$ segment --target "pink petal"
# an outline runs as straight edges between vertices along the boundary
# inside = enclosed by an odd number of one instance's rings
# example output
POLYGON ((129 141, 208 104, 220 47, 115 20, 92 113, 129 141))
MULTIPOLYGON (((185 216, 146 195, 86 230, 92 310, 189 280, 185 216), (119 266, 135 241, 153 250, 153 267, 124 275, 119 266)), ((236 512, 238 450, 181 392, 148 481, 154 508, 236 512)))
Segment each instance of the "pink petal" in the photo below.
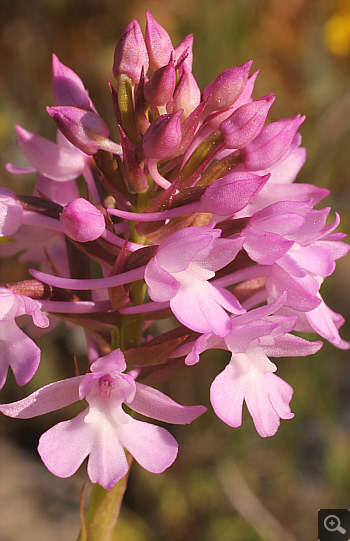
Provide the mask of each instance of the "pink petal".
POLYGON ((99 357, 96 361, 92 363, 90 368, 93 373, 100 372, 106 372, 104 373, 111 372, 111 373, 118 372, 123 372, 127 367, 124 356, 120 349, 117 349, 112 351, 108 354, 102 357, 99 357))
POLYGON ((205 412, 207 408, 203 406, 184 406, 179 404, 158 390, 140 383, 136 383, 136 395, 133 401, 128 404, 131 409, 148 417, 169 423, 178 424, 186 424, 190 423, 205 412))
POLYGON ((93 483, 97 483, 107 490, 110 490, 128 471, 129 467, 123 446, 120 440, 120 427, 113 426, 103 415, 95 411, 94 416, 98 413, 99 419, 95 418, 96 425, 93 425, 94 433, 90 440, 90 454, 87 471, 90 479, 93 483))
POLYGON ((9 404, 4 404, 0 405, 0 411, 10 417, 17 417, 22 419, 35 417, 61 408, 71 404, 79 400, 79 385, 84 376, 79 376, 55 382, 41 388, 22 400, 9 404))
POLYGON ((264 265, 271 265, 282 257, 293 246, 294 242, 286 239, 274 233, 263 232, 249 226, 246 228, 247 236, 244 242, 244 248, 252 260, 264 265))
POLYGON ((263 437, 273 436, 278 430, 280 423, 280 418, 289 419, 295 415, 291 413, 289 406, 289 402, 292 398, 293 390, 289 385, 280 378, 273 374, 264 374, 254 371, 255 373, 250 375, 247 385, 245 397, 248 409, 253 419, 257 432, 263 437))
POLYGON ((262 345, 265 354, 270 357, 274 357, 305 356, 314 354, 321 349, 323 343, 319 341, 311 342, 300 337, 290 334, 286 334, 285 336, 281 336, 274 338, 274 344, 266 346, 262 345))
POLYGON ((42 174, 53 180, 62 181, 72 180, 76 178, 81 174, 85 167, 86 160, 83 154, 79 151, 69 149, 52 142, 45 138, 34 134, 16 125, 18 142, 20 149, 33 167, 42 174))
POLYGON ((322 301, 320 305, 316 308, 310 312, 306 312, 306 317, 312 328, 314 330, 321 336, 329 340, 335 345, 343 349, 347 349, 350 347, 349 343, 342 341, 339 334, 337 327, 334 321, 334 314, 324 302, 322 301))
POLYGON ((177 294, 180 288, 180 284, 175 278, 161 267, 158 264, 154 257, 146 266, 145 275, 145 280, 148 286, 148 292, 152 300, 159 302, 168 301, 177 294))
POLYGON ((302 248, 299 250, 293 250, 292 257, 297 261, 300 266, 309 271, 317 275, 325 277, 331 275, 335 269, 335 263, 330 252, 326 249, 319 246, 307 246, 302 248))
POLYGON ((17 325, 14 320, 0 322, 0 390, 6 381, 8 366, 11 367, 16 379, 17 384, 21 386, 27 383, 34 375, 38 367, 40 360, 40 349, 17 325))
POLYGON ((178 445, 176 441, 168 431, 161 427, 135 420, 131 418, 129 424, 122 426, 119 430, 121 443, 133 456, 138 463, 144 468, 152 473, 161 473, 166 469, 175 461, 178 450, 178 445))
POLYGON ((216 239, 213 248, 211 252, 204 260, 200 262, 200 265, 207 269, 212 271, 216 271, 222 268, 235 259, 236 256, 241 249, 245 238, 239 237, 241 238, 232 239, 220 238, 216 239))
POLYGON ((319 288, 319 284, 315 279, 308 275, 303 278, 297 278, 293 277, 283 270, 278 264, 275 264, 270 267, 270 271, 266 276, 266 285, 267 291, 270 297, 275 299, 285 292, 287 292, 287 297, 285 305, 298 311, 307 312, 317 307, 321 301, 317 298, 316 294, 319 288))
POLYGON ((232 427, 239 427, 242 423, 242 411, 245 392, 245 382, 244 377, 237 377, 234 369, 230 362, 223 371, 213 380, 210 390, 210 401, 217 416, 228 425, 232 427))
POLYGON ((286 154, 282 159, 274 164, 270 169, 271 173, 270 183, 279 183, 286 185, 294 181, 298 173, 304 164, 306 160, 306 149, 302 147, 294 149, 286 154))
POLYGON ((52 81, 52 93, 54 104, 58 106, 73 106, 89 110, 92 106, 91 101, 85 88, 83 83, 77 74, 72 70, 59 61, 59 60, 54 53, 52 56, 52 70, 53 74, 52 81))
POLYGON ((244 352, 252 341, 263 336, 269 336, 273 330, 277 328, 278 324, 271 321, 258 320, 235 327, 233 319, 232 329, 225 338, 226 345, 232 353, 244 353, 244 352))
POLYGON ((230 320, 228 315, 215 298, 216 291, 214 287, 207 282, 203 281, 190 288, 181 287, 179 291, 170 301, 170 306, 174 314, 181 323, 195 331, 204 333, 213 332, 219 336, 225 336, 230 329, 230 320))
POLYGON ((87 414, 87 409, 76 417, 70 420, 57 424, 42 435, 39 441, 38 452, 46 467, 55 475, 62 478, 66 478, 74 474, 90 452, 94 435, 94 431, 92 426, 85 423, 85 418, 87 414))
POLYGON ((23 208, 21 204, 17 201, 17 196, 11 191, 0 187, 0 237, 13 235, 19 228, 23 222, 23 208))

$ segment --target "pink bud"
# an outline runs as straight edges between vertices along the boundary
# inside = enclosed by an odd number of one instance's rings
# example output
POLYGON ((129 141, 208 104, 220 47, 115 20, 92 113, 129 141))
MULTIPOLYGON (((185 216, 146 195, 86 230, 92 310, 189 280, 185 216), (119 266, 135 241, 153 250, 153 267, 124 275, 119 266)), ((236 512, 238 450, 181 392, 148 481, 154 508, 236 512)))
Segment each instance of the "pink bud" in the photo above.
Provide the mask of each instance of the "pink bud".
POLYGON ((185 62, 182 67, 182 75, 176 88, 174 95, 174 110, 176 111, 183 108, 183 119, 187 118, 192 112, 199 104, 201 100, 200 90, 194 77, 185 62))
POLYGON ((190 71, 192 70, 193 56, 193 34, 190 34, 185 37, 175 49, 175 58, 177 62, 180 58, 181 58, 183 54, 186 54, 186 59, 185 57, 184 63, 186 64, 190 71))
POLYGON ((264 126, 259 135, 240 152, 246 168, 253 171, 265 169, 277 162, 289 149, 295 135, 299 127, 305 119, 305 116, 298 115, 292 118, 282 119, 276 122, 264 126))
POLYGON ((145 40, 150 62, 150 69, 155 70, 168 64, 170 56, 174 49, 170 37, 166 31, 153 17, 147 9, 146 14, 147 23, 145 40))
POLYGON ((231 68, 230 68, 219 74, 203 91, 203 100, 210 96, 211 96, 207 106, 213 109, 220 110, 225 109, 231 106, 241 94, 247 81, 250 68, 252 64, 252 60, 240 66, 231 68))
POLYGON ((125 29, 116 47, 114 54, 113 76, 117 79, 120 75, 124 74, 130 77, 135 84, 139 82, 142 66, 146 74, 149 66, 149 61, 146 47, 139 23, 134 19, 125 29))
POLYGON ((52 56, 52 95, 55 105, 60 106, 72 106, 87 110, 92 109, 92 104, 87 91, 85 88, 83 83, 75 72, 61 63, 54 53, 52 56))
POLYGON ((262 176, 255 175, 251 173, 239 172, 232 172, 219 179, 215 180, 205 191, 200 200, 203 208, 203 212, 210 212, 220 216, 231 215, 241 210, 247 206, 255 195, 262 189, 270 177, 270 174, 262 176))
POLYGON ((181 141, 181 131, 180 118, 182 113, 182 109, 173 114, 162 115, 153 122, 146 132, 143 139, 143 150, 146 157, 152 159, 160 160, 168 157, 172 155, 178 147, 181 141))
POLYGON ((86 242, 95 240, 100 237, 105 229, 105 219, 101 212, 87 200, 83 198, 77 198, 66 205, 62 212, 60 220, 64 233, 70 238, 79 242, 86 242))
POLYGON ((55 107, 47 107, 47 113, 51 116, 62 133, 72 144, 87 154, 95 154, 100 148, 100 143, 99 138, 106 139, 109 135, 109 129, 106 123, 95 113, 74 107, 66 106, 59 106, 55 107))
POLYGON ((156 70, 152 75, 144 90, 144 95, 148 103, 152 106, 159 106, 166 105, 169 101, 172 98, 176 83, 176 73, 172 57, 168 64, 156 70))
POLYGON ((255 138, 260 132, 266 119, 269 109, 274 101, 275 97, 272 93, 260 99, 241 106, 237 109, 225 120, 220 124, 220 130, 224 138, 224 143, 226 148, 235 149, 239 149, 243 148, 255 138))

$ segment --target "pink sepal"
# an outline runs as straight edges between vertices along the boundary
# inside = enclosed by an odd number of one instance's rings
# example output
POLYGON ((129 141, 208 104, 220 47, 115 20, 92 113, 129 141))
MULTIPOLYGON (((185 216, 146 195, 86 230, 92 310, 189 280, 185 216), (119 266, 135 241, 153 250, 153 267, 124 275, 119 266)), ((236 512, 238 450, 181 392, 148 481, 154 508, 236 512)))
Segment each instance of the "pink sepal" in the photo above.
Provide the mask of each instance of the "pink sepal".
POLYGON ((45 138, 30 132, 16 125, 17 138, 20 150, 35 169, 48 178, 59 181, 65 181, 72 180, 81 175, 86 165, 86 157, 81 152, 74 149, 69 149, 50 141, 45 138))
POLYGON ((136 394, 134 400, 128 404, 133 410, 145 416, 165 422, 175 424, 186 424, 190 423, 205 412, 207 408, 203 406, 184 406, 179 404, 158 390, 140 383, 136 382, 136 394))
POLYGON ((72 378, 52 383, 41 388, 22 400, 9 404, 4 404, 0 405, 0 411, 10 417, 16 417, 24 419, 42 415, 56 410, 71 404, 79 400, 79 386, 84 376, 78 376, 72 378))
POLYGON ((94 108, 89 97, 88 92, 85 88, 83 83, 77 74, 72 70, 59 61, 58 57, 54 53, 52 56, 52 95, 55 106, 72 106, 88 110, 94 108))

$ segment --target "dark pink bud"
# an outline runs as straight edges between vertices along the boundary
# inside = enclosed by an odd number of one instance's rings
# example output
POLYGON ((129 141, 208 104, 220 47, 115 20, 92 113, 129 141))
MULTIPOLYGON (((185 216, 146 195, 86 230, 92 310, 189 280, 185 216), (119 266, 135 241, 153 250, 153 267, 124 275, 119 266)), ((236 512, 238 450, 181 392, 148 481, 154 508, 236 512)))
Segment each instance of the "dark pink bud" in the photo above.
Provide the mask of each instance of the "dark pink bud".
POLYGON ((275 95, 271 94, 260 99, 241 106, 237 109, 225 120, 220 124, 220 130, 224 138, 224 143, 226 148, 237 149, 243 148, 255 138, 260 132, 263 126, 270 108, 275 99, 275 95))
POLYGON ((194 110, 199 104, 201 100, 200 90, 194 77, 188 66, 184 63, 182 67, 182 74, 174 94, 174 110, 176 111, 183 108, 183 119, 187 118, 194 110))
POLYGON ((153 17, 147 9, 146 15, 147 22, 145 40, 149 57, 150 69, 155 70, 168 64, 170 56, 174 49, 170 37, 166 31, 153 17))
POLYGON ((186 55, 184 62, 186 64, 190 71, 192 70, 193 56, 193 34, 190 34, 185 37, 175 49, 175 60, 177 61, 183 56, 181 55, 186 55))
POLYGON ((268 168, 280 159, 289 149, 295 135, 299 127, 305 119, 305 116, 298 115, 292 118, 282 119, 276 122, 264 126, 259 135, 240 152, 246 168, 253 171, 262 170, 268 168))
POLYGON ((109 129, 107 125, 96 113, 87 111, 79 108, 67 106, 59 106, 55 107, 47 107, 47 113, 51 116, 62 133, 72 144, 87 154, 95 154, 100 148, 101 138, 106 139, 109 135, 109 129))
POLYGON ((176 73, 172 57, 168 64, 156 70, 152 75, 144 90, 144 95, 148 103, 152 106, 159 106, 166 105, 172 97, 175 89, 176 81, 176 73))
POLYGON ((52 95, 55 105, 60 106, 72 106, 83 109, 88 110, 92 108, 92 104, 87 91, 85 88, 83 83, 75 72, 61 63, 54 53, 52 56, 52 95))
POLYGON ((125 29, 116 47, 114 54, 113 76, 117 79, 120 75, 124 74, 130 77, 135 84, 139 82, 142 66, 146 74, 149 66, 149 61, 146 47, 139 23, 134 19, 125 29))
POLYGON ((240 66, 231 68, 229 68, 221 73, 204 89, 203 98, 204 99, 210 96, 208 106, 213 109, 220 110, 228 108, 235 102, 242 92, 248 78, 249 71, 252 64, 252 60, 240 66))
POLYGON ((60 220, 64 233, 70 238, 79 242, 86 242, 95 240, 101 236, 105 229, 105 220, 103 215, 97 208, 84 198, 77 198, 66 205, 62 212, 60 220))
POLYGON ((180 110, 175 113, 163 115, 157 118, 151 125, 146 132, 143 139, 143 150, 146 157, 152 159, 160 160, 168 157, 172 155, 178 147, 181 141, 181 131, 180 118, 183 110, 180 110))

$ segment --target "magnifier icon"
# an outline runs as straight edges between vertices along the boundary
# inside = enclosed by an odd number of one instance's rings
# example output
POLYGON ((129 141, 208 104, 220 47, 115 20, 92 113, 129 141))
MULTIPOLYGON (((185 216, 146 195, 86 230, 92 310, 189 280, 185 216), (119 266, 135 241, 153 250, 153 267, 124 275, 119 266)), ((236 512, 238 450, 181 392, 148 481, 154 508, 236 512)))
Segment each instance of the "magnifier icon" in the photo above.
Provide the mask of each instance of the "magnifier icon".
POLYGON ((335 515, 328 515, 324 520, 324 526, 328 531, 333 532, 337 531, 341 533, 341 534, 345 534, 346 530, 345 529, 341 527, 340 519, 335 515))

